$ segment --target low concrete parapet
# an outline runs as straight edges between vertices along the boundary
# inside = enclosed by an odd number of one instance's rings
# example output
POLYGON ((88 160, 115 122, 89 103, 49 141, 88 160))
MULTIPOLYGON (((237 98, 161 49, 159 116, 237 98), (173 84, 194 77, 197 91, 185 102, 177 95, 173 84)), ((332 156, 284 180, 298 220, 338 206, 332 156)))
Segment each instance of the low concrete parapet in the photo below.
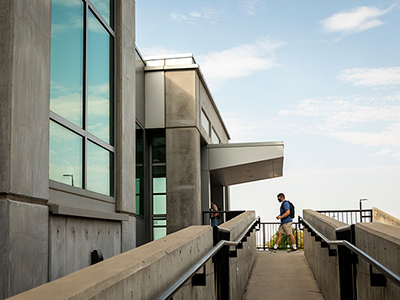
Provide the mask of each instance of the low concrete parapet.
MULTIPOLYGON (((11 298, 13 300, 76 299, 153 299, 171 284, 185 271, 213 247, 212 227, 208 226, 192 226, 172 234, 89 267, 85 268, 66 276, 11 298)), ((188 281, 176 295, 176 299, 214 299, 214 280, 212 262, 208 262, 206 267, 207 273, 206 280, 210 283, 205 287, 192 287, 188 281)))
MULTIPOLYGON (((244 244, 243 249, 239 249, 237 253, 237 257, 230 258, 230 294, 230 299, 235 300, 241 299, 245 291, 256 256, 256 233, 252 232, 248 238, 247 236, 247 242, 244 244)), ((230 238, 232 241, 236 240, 251 222, 255 220, 256 216, 254 211, 248 211, 231 220, 221 225, 221 226, 230 230, 230 238)))
MULTIPOLYGON (((316 243, 313 236, 311 236, 311 232, 305 230, 303 234, 304 238, 304 254, 313 273, 326 300, 335 300, 340 299, 340 284, 338 260, 338 256, 329 256, 329 249, 321 247, 320 243, 316 243)), ((342 227, 346 224, 311 210, 303 210, 303 218, 316 228, 327 238, 331 240, 336 240, 336 229, 342 227)))
POLYGON ((372 208, 373 222, 377 222, 393 226, 400 228, 400 220, 381 210, 375 207, 372 208))
POLYGON ((323 294, 325 299, 343 299, 378 300, 400 299, 400 231, 397 227, 381 223, 358 223, 354 225, 348 225, 310 210, 304 210, 303 215, 305 255, 323 294), (329 258, 329 249, 337 246, 337 251, 332 252, 329 258), (316 242, 318 239, 321 243, 316 242), (315 240, 311 236, 315 236, 315 240))
MULTIPOLYGON (((183 274, 213 248, 213 231, 211 226, 192 226, 111 258, 15 296, 9 299, 13 300, 66 299, 97 299, 154 299, 175 282, 183 274)), ((254 262, 256 250, 255 235, 253 231, 244 244, 244 248, 237 251, 237 257, 229 258, 230 274, 229 288, 230 294, 229 299, 241 299, 243 294, 254 262)), ((217 293, 214 272, 215 268, 212 259, 205 263, 206 281, 206 286, 192 286, 190 279, 174 294, 174 299, 216 299, 217 293)), ((240 236, 243 232, 255 219, 255 211, 250 211, 240 215, 221 226, 230 230, 232 241, 240 236)))
MULTIPOLYGON (((400 230, 396 227, 380 223, 357 223, 355 227, 356 246, 363 251, 398 275, 400 276, 400 230)), ((357 299, 362 300, 379 300, 400 299, 400 287, 396 285, 390 280, 386 280, 386 287, 371 286, 371 282, 370 265, 364 259, 359 259, 357 266, 357 299)), ((372 268, 373 273, 380 273, 373 268, 372 268)))

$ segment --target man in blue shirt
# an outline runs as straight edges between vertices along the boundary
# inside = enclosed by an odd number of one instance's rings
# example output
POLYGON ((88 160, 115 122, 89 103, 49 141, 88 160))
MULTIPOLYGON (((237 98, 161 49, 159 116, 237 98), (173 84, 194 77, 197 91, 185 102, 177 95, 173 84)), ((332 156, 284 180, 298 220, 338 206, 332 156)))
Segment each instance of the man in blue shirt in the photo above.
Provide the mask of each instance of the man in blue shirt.
POLYGON ((285 233, 290 237, 292 244, 292 249, 288 250, 288 252, 298 252, 295 238, 292 232, 292 220, 290 216, 290 204, 285 199, 285 194, 281 193, 277 195, 278 201, 281 202, 280 210, 280 214, 276 217, 277 220, 281 220, 281 225, 279 226, 278 237, 278 238, 274 247, 269 249, 272 252, 276 253, 276 251, 282 239, 282 235, 285 233))

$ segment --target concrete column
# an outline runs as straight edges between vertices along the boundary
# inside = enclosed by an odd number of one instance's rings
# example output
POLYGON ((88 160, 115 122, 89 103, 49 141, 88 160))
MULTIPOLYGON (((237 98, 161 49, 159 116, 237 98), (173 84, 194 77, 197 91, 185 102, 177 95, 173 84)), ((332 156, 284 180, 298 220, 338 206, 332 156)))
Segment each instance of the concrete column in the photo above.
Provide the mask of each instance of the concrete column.
POLYGON ((0 163, 0 298, 6 298, 47 282, 48 276, 48 208, 46 204, 49 197, 48 185, 49 179, 49 114, 51 23, 51 0, 36 0, 26 1, 2 0, 0 4, 0 163))
POLYGON ((201 225, 201 176, 200 153, 200 134, 197 128, 179 128, 175 129, 166 129, 166 150, 167 156, 166 160, 167 176, 167 235, 192 225, 201 225))
POLYGON ((116 105, 116 180, 116 195, 117 211, 131 213, 135 213, 135 147, 135 94, 136 88, 135 77, 135 54, 135 0, 123 0, 121 1, 116 1, 116 13, 117 11, 116 23, 116 97, 115 101, 116 105))
POLYGON ((196 74, 194 70, 188 71, 170 71, 165 73, 165 81, 166 147, 167 189, 167 234, 177 231, 192 225, 198 225, 202 224, 201 215, 201 155, 200 132, 198 126, 199 109, 198 99, 196 91, 196 74))

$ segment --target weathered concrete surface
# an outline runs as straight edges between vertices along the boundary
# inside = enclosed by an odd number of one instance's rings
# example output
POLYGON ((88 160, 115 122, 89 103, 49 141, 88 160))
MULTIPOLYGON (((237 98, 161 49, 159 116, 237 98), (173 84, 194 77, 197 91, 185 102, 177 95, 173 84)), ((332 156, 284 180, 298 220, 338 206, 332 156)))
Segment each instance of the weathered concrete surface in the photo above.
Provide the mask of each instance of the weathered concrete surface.
POLYGON ((116 157, 116 191, 115 195, 116 199, 116 210, 122 212, 135 213, 136 208, 135 203, 135 147, 136 143, 135 136, 135 116, 136 106, 135 102, 136 82, 136 71, 135 66, 136 62, 135 41, 135 0, 124 0, 122 1, 116 1, 116 52, 115 56, 116 70, 116 98, 114 102, 116 111, 116 136, 115 141, 116 157))
POLYGON ((127 223, 129 222, 111 221, 54 215, 50 215, 50 251, 49 255, 50 273, 49 280, 51 281, 59 278, 91 265, 91 251, 100 249, 102 253, 105 260, 106 259, 121 253, 121 249, 122 223, 127 223))
POLYGON ((264 252, 257 252, 257 258, 248 283, 247 289, 243 298, 245 300, 263 300, 267 299, 272 300, 290 299, 295 300, 303 299, 312 300, 323 300, 324 298, 318 286, 302 251, 295 253, 288 253, 285 251, 278 251, 278 253, 264 252))
MULTIPOLYGON (((340 299, 340 286, 339 275, 338 256, 329 256, 328 252, 328 248, 321 248, 321 242, 315 242, 315 238, 311 236, 311 233, 306 230, 304 232, 304 254, 319 286, 322 293, 327 300, 333 300, 340 299)), ((308 210, 303 210, 303 218, 313 226, 322 234, 327 238, 331 240, 336 240, 336 229, 346 225, 346 224, 323 215, 312 210, 306 209, 308 210)))
MULTIPOLYGON (((11 298, 12 300, 73 299, 153 299, 197 261, 213 246, 212 230, 211 226, 193 226, 152 242, 61 278, 11 298)), ((207 287, 198 286, 192 287, 190 281, 175 295, 173 299, 215 299, 213 266, 211 260, 206 265, 206 275, 207 287)))
POLYGON ((381 210, 375 207, 372 208, 373 219, 373 223, 378 222, 389 225, 394 226, 400 228, 400 220, 381 210))
POLYGON ((166 83, 165 90, 166 128, 175 127, 195 127, 199 123, 198 118, 200 117, 198 101, 196 100, 195 85, 195 79, 196 71, 193 70, 189 71, 170 71, 165 73, 166 78, 165 85, 166 83))
POLYGON ((201 191, 200 134, 196 127, 186 128, 166 129, 166 141, 167 193, 167 234, 171 233, 192 225, 200 225, 202 221, 201 218, 201 191))
MULTIPOLYGON (((246 287, 256 256, 256 239, 255 230, 253 232, 243 245, 243 249, 237 249, 237 258, 230 258, 230 278, 230 300, 237 300, 242 299, 242 295, 244 294, 246 287)), ((230 229, 231 233, 230 240, 235 241, 242 233, 255 219, 255 211, 248 211, 219 226, 230 229)))
POLYGON ((5 0, 0 2, 0 97, 1 101, 0 112, 0 193, 9 193, 44 200, 48 199, 49 133, 50 55, 51 21, 51 0, 35 0, 26 2, 22 1, 5 0))
MULTIPOLYGON (((396 227, 374 222, 375 223, 359 223, 355 225, 356 246, 363 251, 388 268, 400 277, 400 230, 396 227)), ((359 257, 357 267, 357 295, 359 300, 379 300, 400 299, 400 287, 394 284, 388 279, 386 287, 370 287, 370 271, 369 264, 364 260, 359 257)), ((373 269, 376 274, 380 272, 374 269, 373 269)))
POLYGON ((9 297, 46 283, 48 278, 48 207, 44 206, 2 199, 0 203, 0 300, 9 297))

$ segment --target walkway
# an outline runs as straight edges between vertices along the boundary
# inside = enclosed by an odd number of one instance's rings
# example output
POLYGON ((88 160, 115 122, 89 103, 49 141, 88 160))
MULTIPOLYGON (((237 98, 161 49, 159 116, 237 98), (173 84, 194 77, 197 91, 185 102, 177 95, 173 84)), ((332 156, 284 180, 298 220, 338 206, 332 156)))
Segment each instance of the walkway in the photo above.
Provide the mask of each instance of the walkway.
POLYGON ((300 299, 315 300, 322 300, 324 299, 315 280, 307 262, 304 256, 304 252, 300 251, 297 253, 288 253, 285 251, 278 251, 278 253, 264 252, 258 252, 257 257, 243 300, 262 300, 285 299, 296 300, 300 299))

